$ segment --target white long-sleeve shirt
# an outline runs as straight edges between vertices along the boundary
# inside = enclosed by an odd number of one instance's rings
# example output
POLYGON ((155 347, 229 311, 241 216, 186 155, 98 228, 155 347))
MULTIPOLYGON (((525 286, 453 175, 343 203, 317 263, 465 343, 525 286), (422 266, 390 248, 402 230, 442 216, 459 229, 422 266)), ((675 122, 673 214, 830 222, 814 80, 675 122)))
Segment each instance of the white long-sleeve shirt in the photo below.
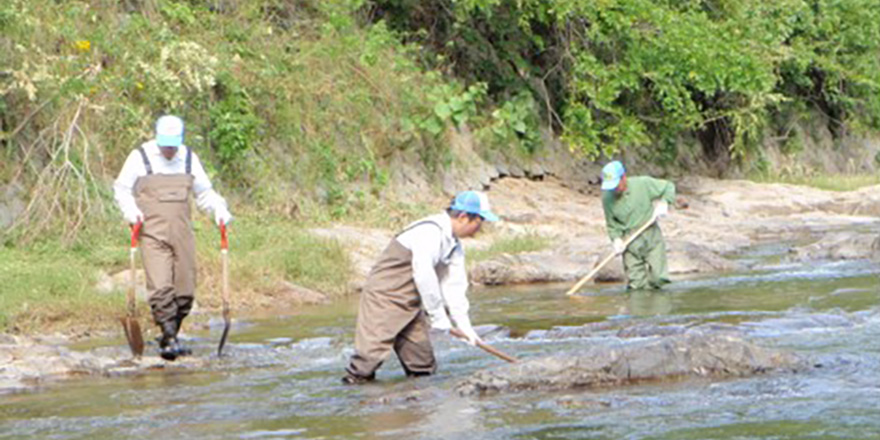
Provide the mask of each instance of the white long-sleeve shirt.
POLYGON ((468 284, 464 252, 458 239, 453 236, 451 220, 446 212, 418 221, 424 223, 407 230, 396 238, 399 243, 412 252, 412 264, 414 280, 422 301, 423 306, 433 323, 447 319, 444 307, 448 308, 451 318, 459 328, 471 327, 469 316, 469 302, 466 295, 468 284), (439 264, 442 270, 436 270, 439 264))
MULTIPOLYGON (((114 197, 117 204, 127 218, 134 217, 133 212, 139 212, 133 193, 134 185, 138 178, 147 175, 143 159, 139 151, 135 149, 128 156, 114 184, 114 197)), ((212 189, 212 185, 197 155, 193 151, 192 155, 191 172, 194 178, 193 189, 196 196, 196 204, 202 210, 215 213, 219 210, 228 210, 226 200, 212 189)), ((186 170, 186 156, 188 147, 181 145, 172 160, 165 159, 154 139, 142 144, 154 174, 184 174, 186 170)))

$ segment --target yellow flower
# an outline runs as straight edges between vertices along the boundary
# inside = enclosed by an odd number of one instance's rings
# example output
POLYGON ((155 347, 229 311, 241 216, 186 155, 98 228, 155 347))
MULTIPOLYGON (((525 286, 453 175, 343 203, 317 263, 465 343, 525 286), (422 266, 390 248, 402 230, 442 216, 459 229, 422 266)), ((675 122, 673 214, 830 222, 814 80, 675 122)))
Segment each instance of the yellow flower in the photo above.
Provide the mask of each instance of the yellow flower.
POLYGON ((79 40, 75 42, 75 47, 81 52, 87 52, 91 49, 91 44, 89 40, 79 40))

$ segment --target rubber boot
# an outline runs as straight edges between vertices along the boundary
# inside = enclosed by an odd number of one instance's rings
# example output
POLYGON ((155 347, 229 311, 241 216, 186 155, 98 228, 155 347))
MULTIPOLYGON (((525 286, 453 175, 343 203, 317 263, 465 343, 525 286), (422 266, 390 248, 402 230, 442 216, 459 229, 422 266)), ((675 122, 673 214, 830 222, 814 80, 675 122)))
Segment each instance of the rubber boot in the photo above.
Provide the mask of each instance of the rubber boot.
POLYGON ((357 376, 347 373, 342 379, 342 383, 346 385, 358 385, 367 383, 371 382, 375 380, 375 373, 367 377, 357 376))
POLYGON ((178 342, 178 356, 188 356, 192 355, 192 350, 181 343, 177 338, 177 334, 182 326, 182 324, 184 317, 179 315, 176 318, 176 322, 177 330, 175 333, 175 338, 178 342))
POLYGON ((179 355, 179 346, 176 335, 178 330, 177 320, 172 319, 161 323, 162 335, 159 343, 160 351, 160 356, 167 361, 174 361, 179 355))

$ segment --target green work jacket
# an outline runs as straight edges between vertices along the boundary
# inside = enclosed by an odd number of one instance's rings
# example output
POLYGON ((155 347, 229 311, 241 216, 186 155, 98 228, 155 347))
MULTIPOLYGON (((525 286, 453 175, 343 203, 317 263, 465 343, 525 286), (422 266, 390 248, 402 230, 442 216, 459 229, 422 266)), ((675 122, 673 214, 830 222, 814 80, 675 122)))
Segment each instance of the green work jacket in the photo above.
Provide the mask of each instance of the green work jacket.
POLYGON ((647 176, 636 176, 627 179, 627 189, 620 195, 615 190, 602 191, 602 201, 605 215, 607 232, 611 240, 626 236, 650 220, 653 214, 653 201, 661 198, 673 206, 675 198, 675 185, 667 180, 657 179, 647 176))

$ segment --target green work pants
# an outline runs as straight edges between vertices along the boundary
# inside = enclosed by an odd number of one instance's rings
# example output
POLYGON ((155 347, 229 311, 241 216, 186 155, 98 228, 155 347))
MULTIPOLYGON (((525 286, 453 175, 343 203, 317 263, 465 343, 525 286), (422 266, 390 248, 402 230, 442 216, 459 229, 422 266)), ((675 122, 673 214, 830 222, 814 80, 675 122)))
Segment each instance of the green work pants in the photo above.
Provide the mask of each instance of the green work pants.
POLYGON ((628 246, 623 256, 624 267, 628 279, 627 290, 649 289, 658 289, 670 282, 668 274, 665 243, 660 228, 655 224, 646 230, 628 246))

